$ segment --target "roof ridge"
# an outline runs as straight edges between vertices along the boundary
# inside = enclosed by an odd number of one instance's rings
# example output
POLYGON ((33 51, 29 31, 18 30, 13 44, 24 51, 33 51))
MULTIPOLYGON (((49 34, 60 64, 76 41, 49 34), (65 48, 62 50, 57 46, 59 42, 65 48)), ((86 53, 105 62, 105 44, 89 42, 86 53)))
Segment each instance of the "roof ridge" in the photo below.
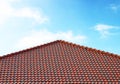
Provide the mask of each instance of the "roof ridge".
POLYGON ((108 55, 115 56, 119 58, 120 58, 120 55, 112 53, 102 50, 98 49, 85 46, 74 43, 62 40, 59 41, 61 42, 75 46, 76 46, 87 49, 88 50, 95 51, 99 53, 108 55))
POLYGON ((21 53, 22 52, 26 52, 26 51, 34 49, 40 47, 47 46, 54 43, 59 42, 66 44, 70 44, 71 45, 80 47, 88 50, 95 51, 99 53, 113 56, 120 58, 120 55, 119 55, 112 53, 101 50, 98 49, 85 46, 74 43, 62 40, 57 40, 43 44, 33 47, 32 47, 25 49, 15 52, 1 56, 0 59, 4 58, 5 57, 9 57, 15 54, 21 53))
POLYGON ((50 44, 57 43, 55 42, 60 42, 62 40, 54 40, 56 41, 48 42, 40 45, 34 46, 36 47, 31 47, 26 49, 20 50, 16 52, 12 52, 12 53, 1 56, 0 59, 4 58, 5 57, 9 57, 15 54, 21 53, 22 52, 26 52, 26 51, 34 49, 39 47, 46 46, 50 44))

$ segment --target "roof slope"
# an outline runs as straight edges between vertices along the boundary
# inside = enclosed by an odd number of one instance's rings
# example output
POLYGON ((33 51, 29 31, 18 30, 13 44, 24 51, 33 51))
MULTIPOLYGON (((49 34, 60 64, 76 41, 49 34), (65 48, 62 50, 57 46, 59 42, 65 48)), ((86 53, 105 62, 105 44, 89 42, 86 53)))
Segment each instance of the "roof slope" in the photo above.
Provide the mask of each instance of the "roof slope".
POLYGON ((117 55, 98 50, 82 46, 67 42, 60 40, 58 40, 47 44, 41 45, 36 47, 21 51, 15 53, 9 54, 0 58, 0 83, 27 83, 25 84, 32 83, 100 83, 119 83, 120 81, 120 57, 117 55))

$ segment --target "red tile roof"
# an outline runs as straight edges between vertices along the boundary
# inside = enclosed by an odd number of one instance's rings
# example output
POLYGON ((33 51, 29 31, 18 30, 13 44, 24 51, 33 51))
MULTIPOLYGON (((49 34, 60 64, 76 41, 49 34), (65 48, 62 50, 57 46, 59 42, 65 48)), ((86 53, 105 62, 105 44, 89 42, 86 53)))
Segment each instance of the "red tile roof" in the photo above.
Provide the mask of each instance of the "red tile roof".
POLYGON ((120 56, 110 53, 94 49, 86 47, 71 43, 60 40, 59 40, 46 44, 42 45, 32 48, 17 52, 6 55, 2 57, 0 57, 0 84, 7 83, 5 84, 20 83, 28 84, 35 83, 55 83, 53 84, 60 83, 112 83, 116 84, 120 83, 120 56))

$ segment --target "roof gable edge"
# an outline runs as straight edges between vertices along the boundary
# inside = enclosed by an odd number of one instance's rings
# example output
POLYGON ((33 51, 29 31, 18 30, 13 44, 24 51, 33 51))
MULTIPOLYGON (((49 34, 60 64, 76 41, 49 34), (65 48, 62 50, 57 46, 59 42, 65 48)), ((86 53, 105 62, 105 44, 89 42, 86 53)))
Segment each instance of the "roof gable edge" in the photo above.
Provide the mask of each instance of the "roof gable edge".
POLYGON ((18 54, 22 52, 24 52, 34 49, 41 47, 47 46, 54 43, 60 42, 65 44, 69 44, 70 45, 75 46, 86 49, 87 50, 93 51, 101 54, 104 54, 112 56, 117 57, 120 59, 120 55, 119 55, 112 53, 104 51, 97 49, 85 46, 77 44, 70 42, 69 42, 62 40, 57 40, 52 42, 51 42, 40 45, 26 49, 25 49, 15 52, 1 56, 0 59, 7 57, 14 56, 12 55, 18 54))

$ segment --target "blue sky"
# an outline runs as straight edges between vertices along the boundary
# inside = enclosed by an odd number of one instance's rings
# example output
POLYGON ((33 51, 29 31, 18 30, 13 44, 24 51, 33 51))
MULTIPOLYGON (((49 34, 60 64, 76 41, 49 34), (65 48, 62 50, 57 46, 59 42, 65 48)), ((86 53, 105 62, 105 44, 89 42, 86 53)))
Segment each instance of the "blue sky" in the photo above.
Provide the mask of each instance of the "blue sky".
POLYGON ((43 44, 52 41, 59 39, 65 40, 68 41, 82 45, 114 53, 116 54, 120 54, 120 4, 120 0, 0 0, 0 39, 1 37, 0 44, 0 56, 10 53, 14 52, 31 47, 43 44))

